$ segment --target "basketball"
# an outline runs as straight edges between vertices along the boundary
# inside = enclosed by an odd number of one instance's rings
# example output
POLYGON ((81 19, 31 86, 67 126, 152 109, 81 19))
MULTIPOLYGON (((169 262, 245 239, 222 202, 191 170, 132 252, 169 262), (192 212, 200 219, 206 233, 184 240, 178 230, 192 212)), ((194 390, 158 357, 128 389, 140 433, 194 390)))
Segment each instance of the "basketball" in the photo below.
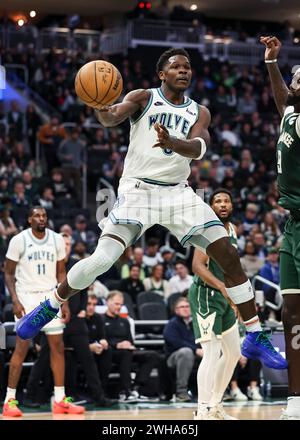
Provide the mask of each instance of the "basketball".
POLYGON ((81 67, 76 76, 75 81, 75 91, 79 98, 87 105, 92 107, 96 107, 113 104, 117 100, 121 93, 123 88, 123 82, 121 74, 114 65, 106 61, 100 60, 96 60, 87 63, 81 67))

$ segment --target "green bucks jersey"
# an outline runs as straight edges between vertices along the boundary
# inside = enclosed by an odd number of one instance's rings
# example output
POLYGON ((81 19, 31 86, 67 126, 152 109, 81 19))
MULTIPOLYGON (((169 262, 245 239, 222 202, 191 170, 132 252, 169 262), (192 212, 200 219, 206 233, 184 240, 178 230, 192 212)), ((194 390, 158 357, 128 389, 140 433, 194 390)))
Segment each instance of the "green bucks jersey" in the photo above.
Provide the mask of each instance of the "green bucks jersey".
POLYGON ((278 182, 278 187, 280 195, 279 204, 283 207, 289 210, 300 210, 300 114, 294 112, 294 106, 286 107, 281 123, 280 130, 280 136, 277 145, 277 160, 278 182))
MULTIPOLYGON (((217 278, 222 281, 224 281, 224 277, 223 273, 221 269, 215 261, 211 259, 209 259, 208 264, 208 268, 211 273, 217 278)), ((231 223, 229 223, 229 230, 228 234, 232 245, 237 248, 237 236, 234 225, 231 223)), ((196 275, 194 277, 194 282, 200 283, 201 284, 205 284, 205 282, 200 279, 201 278, 196 275)))

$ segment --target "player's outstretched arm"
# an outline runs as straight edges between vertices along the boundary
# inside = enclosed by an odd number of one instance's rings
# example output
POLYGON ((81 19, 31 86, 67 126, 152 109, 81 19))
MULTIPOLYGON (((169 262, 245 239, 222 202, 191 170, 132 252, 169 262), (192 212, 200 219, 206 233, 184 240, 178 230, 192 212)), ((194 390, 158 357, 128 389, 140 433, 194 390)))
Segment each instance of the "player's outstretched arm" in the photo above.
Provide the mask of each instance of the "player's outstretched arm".
POLYGON ((200 115, 198 120, 191 129, 190 138, 185 140, 170 136, 168 130, 163 125, 156 123, 154 127, 157 132, 158 141, 153 147, 168 148, 185 157, 196 159, 202 158, 206 151, 206 148, 210 142, 210 137, 208 129, 211 119, 209 110, 203 106, 199 106, 200 115))
POLYGON ((150 91, 143 89, 139 89, 130 92, 126 95, 121 103, 110 106, 104 106, 100 108, 95 110, 96 116, 98 120, 103 126, 108 127, 113 127, 118 125, 129 117, 136 115, 137 117, 141 113, 146 106, 149 100, 150 96, 150 91))
POLYGON ((264 37, 262 36, 259 41, 266 46, 265 55, 265 60, 270 78, 273 94, 278 111, 282 118, 286 107, 286 102, 288 94, 288 88, 285 83, 283 79, 277 63, 277 58, 279 54, 281 46, 281 42, 275 37, 266 36, 264 37))

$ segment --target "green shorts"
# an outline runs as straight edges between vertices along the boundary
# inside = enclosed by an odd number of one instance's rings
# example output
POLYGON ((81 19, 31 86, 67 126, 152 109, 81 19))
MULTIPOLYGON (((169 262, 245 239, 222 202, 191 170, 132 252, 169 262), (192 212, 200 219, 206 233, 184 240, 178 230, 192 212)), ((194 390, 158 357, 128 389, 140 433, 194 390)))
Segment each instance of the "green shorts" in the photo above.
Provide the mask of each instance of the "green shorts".
POLYGON ((300 220, 296 220, 291 217, 290 216, 285 225, 284 234, 280 250, 280 286, 282 294, 300 294, 300 220))
POLYGON ((236 318, 233 310, 225 298, 220 292, 209 287, 207 287, 193 283, 188 294, 192 314, 195 339, 195 343, 210 341, 212 337, 212 331, 219 339, 234 326, 236 325, 236 318))

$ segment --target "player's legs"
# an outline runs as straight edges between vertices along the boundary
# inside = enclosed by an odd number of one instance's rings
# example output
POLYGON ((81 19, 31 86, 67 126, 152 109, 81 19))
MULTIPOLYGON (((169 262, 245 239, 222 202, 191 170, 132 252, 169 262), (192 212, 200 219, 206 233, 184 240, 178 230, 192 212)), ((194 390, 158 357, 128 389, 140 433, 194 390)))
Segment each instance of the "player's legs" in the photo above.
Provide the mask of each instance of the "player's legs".
POLYGON ((105 228, 98 242, 98 244, 93 254, 89 257, 76 263, 67 274, 67 278, 65 280, 59 287, 57 291, 58 297, 65 301, 79 291, 87 287, 100 275, 106 272, 119 258, 127 247, 141 231, 138 225, 114 225, 109 223, 105 228))
POLYGON ((70 398, 66 398, 65 393, 64 381, 65 377, 65 366, 64 347, 63 336, 62 331, 58 334, 47 334, 47 336, 50 352, 50 362, 54 380, 54 400, 52 408, 53 412, 57 414, 65 413, 66 414, 82 414, 85 410, 85 408, 81 406, 72 404, 70 398))
POLYGON ((16 400, 16 390, 20 377, 22 369, 22 365, 28 352, 30 341, 28 340, 25 341, 17 336, 16 341, 16 346, 12 355, 9 367, 8 385, 5 399, 3 409, 3 416, 14 417, 19 417, 23 415, 18 407, 18 403, 16 400))
MULTIPOLYGON (((293 250, 292 241, 289 240, 289 234, 285 233, 280 255, 280 277, 281 291, 283 295, 282 319, 284 328, 286 357, 288 361, 288 372, 289 392, 288 403, 286 412, 289 417, 295 417, 300 418, 300 377, 299 373, 300 363, 300 348, 299 339, 296 334, 299 334, 300 324, 300 263, 296 257, 292 255, 293 250)), ((287 224, 286 228, 291 225, 287 224)))
POLYGON ((253 288, 250 282, 242 269, 237 251, 231 244, 227 233, 224 227, 212 209, 199 198, 196 194, 192 197, 187 193, 187 202, 178 216, 181 221, 174 226, 170 226, 171 231, 174 233, 184 246, 190 244, 203 250, 219 265, 224 273, 224 280, 228 295, 237 306, 242 317, 248 333, 243 345, 242 354, 253 359, 258 359, 270 368, 283 369, 287 368, 287 362, 274 348, 267 337, 261 330, 261 326, 256 311, 253 288))
POLYGON ((219 359, 215 367, 214 382, 212 393, 209 403, 209 407, 213 407, 221 402, 225 391, 229 383, 233 373, 236 365, 238 361, 241 356, 240 343, 240 338, 238 328, 236 324, 228 330, 223 333, 222 336, 221 345, 222 355, 219 359))
POLYGON ((96 249, 90 257, 80 261, 72 267, 63 283, 59 286, 58 291, 54 290, 49 299, 43 302, 37 307, 18 321, 16 329, 18 335, 23 339, 29 339, 33 337, 47 324, 56 317, 61 304, 66 301, 72 296, 88 286, 94 281, 96 277, 106 272, 122 254, 128 245, 132 243, 140 234, 141 228, 137 225, 127 225, 112 224, 110 221, 105 227, 99 241, 96 249))
POLYGON ((62 397, 58 401, 62 400, 65 395, 64 390, 64 377, 65 367, 64 348, 64 344, 62 334, 55 334, 49 335, 48 333, 47 337, 50 351, 50 363, 53 374, 54 384, 55 387, 62 388, 63 395, 54 396, 56 401, 56 397, 62 397))
MULTIPOLYGON (((30 341, 25 341, 17 336, 16 339, 16 345, 13 354, 11 358, 9 367, 8 384, 8 389, 16 390, 18 384, 22 369, 22 365, 25 359, 29 349, 30 341)), ((15 396, 10 395, 10 398, 15 396)))
POLYGON ((249 321, 254 323, 246 327, 248 331, 259 331, 261 328, 257 316, 254 298, 253 290, 251 285, 241 266, 240 259, 237 251, 234 246, 231 245, 229 238, 225 237, 211 243, 207 248, 206 251, 209 256, 214 259, 224 272, 224 279, 228 294, 232 300, 237 306, 240 313, 244 321, 244 323, 249 321))

